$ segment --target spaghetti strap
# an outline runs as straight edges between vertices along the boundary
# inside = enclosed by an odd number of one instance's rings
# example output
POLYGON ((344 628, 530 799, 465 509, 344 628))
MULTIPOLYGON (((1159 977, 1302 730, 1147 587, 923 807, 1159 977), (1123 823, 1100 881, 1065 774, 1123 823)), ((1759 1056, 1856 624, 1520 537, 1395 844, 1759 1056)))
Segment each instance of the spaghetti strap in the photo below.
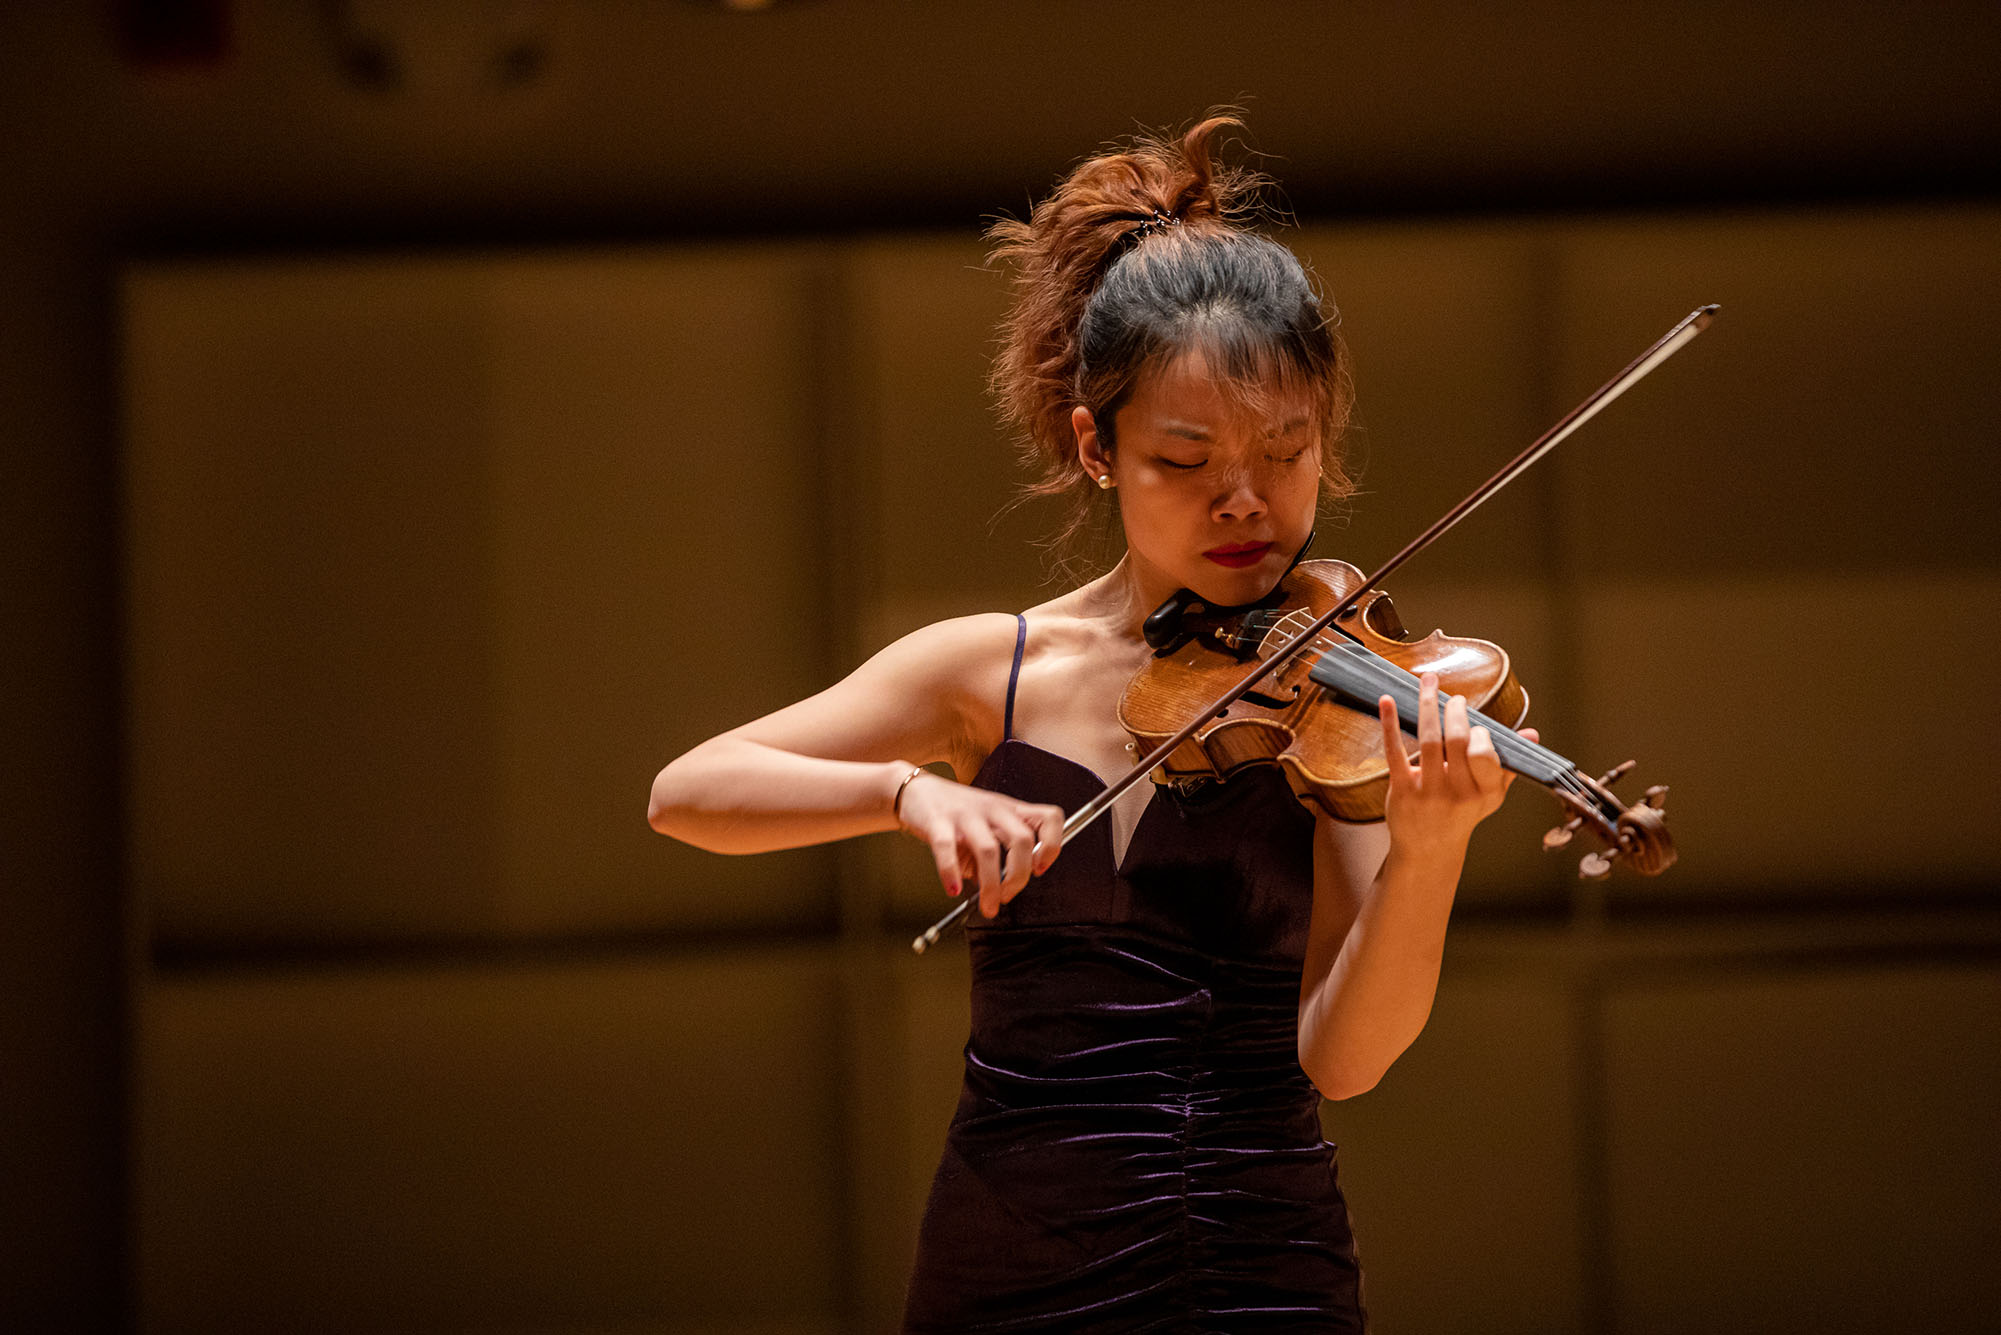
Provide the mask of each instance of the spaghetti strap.
POLYGON ((1026 634, 1026 623, 1025 614, 1018 614, 1017 636, 1006 696, 1003 741, 1012 739, 1012 723, 1018 678, 1023 658, 1026 634))

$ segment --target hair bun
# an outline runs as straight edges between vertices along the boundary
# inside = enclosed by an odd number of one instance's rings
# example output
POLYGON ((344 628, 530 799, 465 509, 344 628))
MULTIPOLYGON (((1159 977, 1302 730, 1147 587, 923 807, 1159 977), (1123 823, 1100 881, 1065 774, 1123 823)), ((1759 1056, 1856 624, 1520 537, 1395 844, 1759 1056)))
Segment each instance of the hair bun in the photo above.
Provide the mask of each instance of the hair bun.
POLYGON ((1247 225, 1257 214, 1257 197, 1267 179, 1251 169, 1216 164, 1211 153, 1218 135, 1227 128, 1244 128, 1241 119, 1228 111, 1208 116, 1176 138, 1149 133, 1082 161, 1023 221, 1004 219, 990 227, 991 259, 1012 269, 1013 306, 1002 327, 1003 348, 990 379, 1005 420, 1041 444, 1059 447, 1069 438, 1068 416, 1075 370, 1075 336, 1092 290, 1110 265, 1153 232, 1171 226, 1197 231, 1228 231, 1247 225))

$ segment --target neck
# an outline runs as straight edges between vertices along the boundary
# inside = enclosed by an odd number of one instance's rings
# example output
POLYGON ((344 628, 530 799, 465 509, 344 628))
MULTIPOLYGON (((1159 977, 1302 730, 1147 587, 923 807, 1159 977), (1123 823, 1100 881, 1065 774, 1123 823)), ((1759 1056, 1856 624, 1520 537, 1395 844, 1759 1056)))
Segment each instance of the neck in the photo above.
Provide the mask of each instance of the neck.
POLYGON ((1108 624, 1122 640, 1130 640, 1136 646, 1144 646, 1143 623, 1159 606, 1182 587, 1181 583, 1128 549, 1114 569, 1080 589, 1090 615, 1108 624))
POLYGON ((1118 564, 1079 590, 1091 615, 1108 624, 1121 640, 1131 640, 1136 647, 1145 645, 1145 621, 1165 602, 1183 588, 1182 582, 1129 549, 1118 564))

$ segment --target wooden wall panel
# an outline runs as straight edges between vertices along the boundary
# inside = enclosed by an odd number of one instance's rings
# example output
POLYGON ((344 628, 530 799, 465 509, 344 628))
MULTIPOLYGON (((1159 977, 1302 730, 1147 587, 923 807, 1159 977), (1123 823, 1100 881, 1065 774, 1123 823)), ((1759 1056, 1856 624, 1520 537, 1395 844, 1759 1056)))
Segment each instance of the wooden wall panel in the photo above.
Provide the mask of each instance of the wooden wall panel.
POLYGON ((656 769, 688 745, 822 688, 829 679, 822 506, 828 461, 820 457, 824 389, 810 338, 817 314, 818 252, 768 248, 507 262, 490 279, 492 389, 487 405, 496 525, 486 588, 497 621, 495 739, 501 791, 490 829, 499 843, 508 927, 518 930, 765 923, 832 916, 831 860, 824 849, 752 860, 716 857, 656 836, 644 824, 646 789, 656 769))
POLYGON ((873 1078, 867 1089, 857 1090, 859 1157, 876 1169, 868 1191, 860 1196, 856 1218, 858 1250, 867 1263, 859 1277, 858 1330, 896 1330, 900 1321, 921 1217, 959 1095, 969 1026, 969 957, 962 945, 952 941, 918 959, 899 941, 883 941, 870 957, 870 978, 882 1007, 853 1039, 870 1053, 873 1078))
POLYGON ((132 818, 135 877, 161 937, 176 940, 464 935, 827 919, 832 913, 828 855, 809 851, 746 863, 670 844, 644 827, 645 790, 655 768, 687 745, 825 683, 818 563, 807 264, 797 253, 720 251, 634 257, 297 264, 143 272, 129 287, 132 818))
POLYGON ((1580 1056, 1575 1019, 1564 974, 1547 968, 1532 936, 1519 943, 1503 942, 1475 964, 1450 961, 1431 1021, 1417 1043, 1370 1093, 1322 1108, 1328 1137, 1340 1146, 1341 1181, 1354 1219, 1373 1327, 1387 1335, 1441 1329, 1545 1335, 1589 1328, 1582 1230, 1587 1227, 1579 1176, 1588 1148, 1580 1139, 1576 1097, 1580 1056))
POLYGON ((494 1329, 780 1331, 834 1330, 839 1319, 843 1174, 837 1115, 831 958, 824 950, 797 949, 709 958, 239 973, 160 980, 150 989, 144 1017, 138 1231, 142 1308, 152 1335, 494 1329))
POLYGON ((1905 886, 1927 896, 1991 886, 2001 855, 1992 822, 1966 821, 1936 798, 1930 767, 1961 738, 1991 734, 2001 719, 1989 681, 1997 642, 1991 504, 2000 491, 1982 350, 2001 338, 2001 212, 1975 209, 1617 222, 1558 227, 1551 365, 1564 398, 1583 393, 1697 303, 1721 302, 1718 323, 1551 458, 1570 593, 1561 605, 1577 645, 1574 694, 1582 746, 1591 754, 1642 760, 1631 784, 1666 782, 1687 859, 1673 876, 1632 890, 1650 896, 1751 892, 1798 897, 1905 886), (1910 666, 1886 633, 1894 625, 1946 650, 1951 667, 1910 666), (1847 713, 1863 701, 1883 711, 1867 723, 1847 713))
POLYGON ((477 594, 492 539, 478 404, 486 382, 477 273, 457 266, 273 264, 142 272, 127 285, 126 330, 130 856, 135 888, 160 932, 266 934, 308 924, 400 925, 420 933, 490 919, 496 908, 496 851, 486 825, 499 793, 489 719, 496 705, 491 608, 477 594))
POLYGON ((1989 895, 2001 869, 2001 823, 1968 817, 1963 803, 1942 799, 1984 737, 2001 734, 2001 579, 1988 572, 1917 572, 1906 575, 1785 573, 1734 580, 1681 578, 1592 583, 1581 604, 1588 627, 1581 677, 1592 685, 1579 735, 1594 755, 1637 755, 1643 764, 1627 787, 1665 781, 1683 862, 1659 880, 1611 882, 1611 893, 1636 898, 1781 897, 1802 900, 1862 894, 1989 895), (1922 629, 1925 643, 1951 647, 1952 666, 1899 665, 1890 625, 1922 629))
POLYGON ((1563 397, 1582 396, 1694 306, 1721 302, 1717 324, 1591 427, 1595 443, 1563 454, 1565 522, 1578 566, 1595 575, 1674 572, 1732 577, 1746 571, 1994 567, 2001 554, 1992 537, 1991 502, 2001 491, 2001 460, 1994 452, 1989 351, 2001 337, 2001 210, 1967 209, 1609 223, 1562 227, 1553 374, 1563 397))
POLYGON ((1988 1242, 2001 1230, 2001 1157, 1992 1130, 2001 1120, 2001 1057, 1992 1020, 2001 1010, 2001 978, 1990 967, 1916 966, 1774 970, 1633 981, 1611 993, 1604 1012, 1613 1264, 1618 1330, 1639 1335, 1700 1329, 1774 1332, 1987 1331, 2001 1306, 2001 1275, 1990 1262, 1988 1242))
MULTIPOLYGON (((1354 359, 1356 410, 1350 450, 1360 489, 1345 518, 1324 524, 1315 551, 1372 570, 1524 446, 1545 427, 1541 363, 1546 330, 1547 243, 1538 229, 1522 226, 1447 225, 1308 229, 1278 237, 1295 244, 1337 311, 1354 359)), ((1410 570, 1419 577, 1494 578, 1498 572, 1539 581, 1550 568, 1546 500, 1539 478, 1494 500, 1410 570)))
POLYGON ((894 238, 866 242, 847 253, 842 270, 853 334, 851 367, 858 399, 859 499, 869 527, 865 536, 866 590, 872 603, 951 596, 966 599, 957 610, 1015 610, 1041 598, 1046 564, 1033 544, 1046 533, 1055 512, 1046 502, 1004 512, 1026 474, 1016 466, 1015 443, 1000 425, 984 386, 1008 292, 1004 272, 985 268, 983 244, 970 235, 964 239, 894 238), (1007 597, 992 606, 972 601, 973 595, 1007 597))

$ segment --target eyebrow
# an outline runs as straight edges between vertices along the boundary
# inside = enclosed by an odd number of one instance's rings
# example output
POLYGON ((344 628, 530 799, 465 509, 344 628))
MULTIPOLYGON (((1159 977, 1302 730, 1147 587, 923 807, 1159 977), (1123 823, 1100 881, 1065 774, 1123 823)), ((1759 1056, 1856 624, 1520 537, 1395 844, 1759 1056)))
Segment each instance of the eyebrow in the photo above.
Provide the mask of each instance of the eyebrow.
MULTIPOLYGON (((1194 441, 1207 441, 1212 438, 1205 427, 1170 420, 1162 425, 1162 430, 1166 434, 1194 441)), ((1278 430, 1277 434, 1285 434, 1304 428, 1310 424, 1310 417, 1300 416, 1285 422, 1278 430)))

